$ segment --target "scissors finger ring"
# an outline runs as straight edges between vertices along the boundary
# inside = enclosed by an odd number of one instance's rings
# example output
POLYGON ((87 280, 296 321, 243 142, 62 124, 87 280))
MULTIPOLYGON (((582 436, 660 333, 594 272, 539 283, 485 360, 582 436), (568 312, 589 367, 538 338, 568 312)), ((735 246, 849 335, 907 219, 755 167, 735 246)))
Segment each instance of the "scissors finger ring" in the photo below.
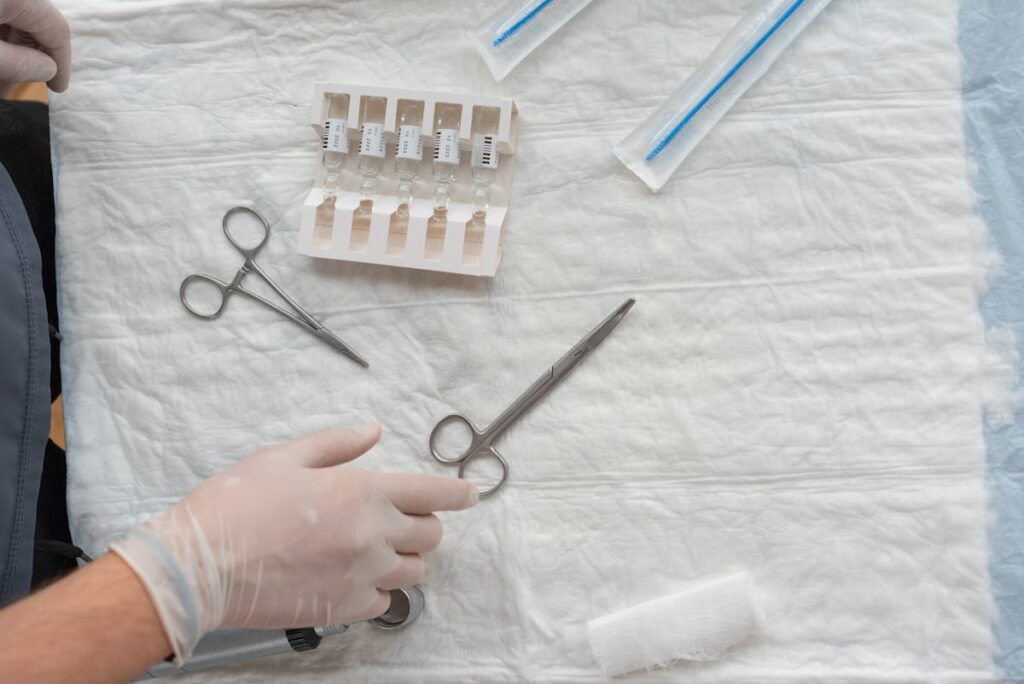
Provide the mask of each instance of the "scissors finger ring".
POLYGON ((502 471, 500 477, 496 483, 485 489, 479 491, 480 500, 486 498, 497 492, 505 483, 509 474, 509 467, 504 457, 494 448, 474 452, 466 456, 459 462, 458 473, 459 479, 466 479, 466 471, 470 463, 476 459, 485 456, 489 456, 496 460, 500 464, 502 471))

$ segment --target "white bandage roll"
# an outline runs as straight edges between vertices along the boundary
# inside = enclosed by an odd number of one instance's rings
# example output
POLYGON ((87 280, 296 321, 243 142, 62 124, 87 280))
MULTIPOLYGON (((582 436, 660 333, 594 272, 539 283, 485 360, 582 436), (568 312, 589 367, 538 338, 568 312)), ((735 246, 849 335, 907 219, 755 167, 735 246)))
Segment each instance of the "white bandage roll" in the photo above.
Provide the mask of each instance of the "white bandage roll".
POLYGON ((644 669, 666 666, 677 660, 716 660, 728 655, 733 648, 745 640, 760 626, 761 615, 755 599, 752 581, 746 572, 697 579, 679 593, 655 599, 633 607, 594 619, 587 624, 587 638, 595 658, 607 675, 613 676, 644 669))

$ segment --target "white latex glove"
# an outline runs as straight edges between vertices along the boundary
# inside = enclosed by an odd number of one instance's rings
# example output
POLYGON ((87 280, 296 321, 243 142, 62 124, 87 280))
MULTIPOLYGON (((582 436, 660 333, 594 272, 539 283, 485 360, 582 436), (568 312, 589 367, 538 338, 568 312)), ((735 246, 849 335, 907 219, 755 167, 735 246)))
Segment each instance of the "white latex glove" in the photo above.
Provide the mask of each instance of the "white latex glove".
POLYGON ((467 509, 478 502, 477 490, 469 482, 449 477, 376 473, 340 466, 369 450, 379 440, 380 426, 370 424, 352 429, 326 431, 289 443, 260 450, 201 484, 174 507, 111 547, 138 575, 152 598, 180 665, 204 633, 218 627, 289 627, 345 624, 382 615, 390 607, 388 590, 412 586, 423 579, 425 567, 421 554, 434 549, 440 542, 443 527, 433 511, 467 509))
POLYGON ((70 75, 71 47, 69 26, 62 14, 47 0, 0 0, 0 95, 6 95, 19 83, 25 81, 46 81, 51 89, 62 93, 68 86, 70 75))

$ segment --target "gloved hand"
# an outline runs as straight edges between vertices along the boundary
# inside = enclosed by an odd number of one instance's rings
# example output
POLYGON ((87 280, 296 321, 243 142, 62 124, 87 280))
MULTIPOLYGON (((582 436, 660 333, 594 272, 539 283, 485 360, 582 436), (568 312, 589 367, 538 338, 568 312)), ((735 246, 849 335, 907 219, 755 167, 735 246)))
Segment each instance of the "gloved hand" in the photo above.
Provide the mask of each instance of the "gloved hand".
POLYGON ((389 590, 418 584, 425 574, 422 555, 439 545, 443 528, 434 511, 466 509, 478 503, 478 492, 469 482, 447 477, 375 473, 341 466, 369 450, 379 440, 380 426, 370 424, 352 429, 324 431, 297 441, 260 450, 202 483, 174 507, 111 547, 138 575, 152 598, 180 665, 204 633, 218 627, 291 627, 349 623, 379 616, 389 608, 389 590))
POLYGON ((62 14, 47 0, 0 0, 0 95, 7 95, 19 83, 25 81, 47 81, 50 88, 57 92, 63 92, 69 84, 71 51, 69 26, 62 14))

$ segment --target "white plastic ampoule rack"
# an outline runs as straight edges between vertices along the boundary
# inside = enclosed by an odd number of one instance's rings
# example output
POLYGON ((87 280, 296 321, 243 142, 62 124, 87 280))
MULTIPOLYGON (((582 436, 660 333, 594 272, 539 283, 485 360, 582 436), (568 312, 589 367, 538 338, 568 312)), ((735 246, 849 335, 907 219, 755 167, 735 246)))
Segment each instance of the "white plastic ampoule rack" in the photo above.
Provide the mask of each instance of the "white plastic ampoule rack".
POLYGON ((323 153, 319 154, 314 185, 302 207, 298 253, 314 257, 479 276, 494 276, 501 261, 504 223, 508 210, 517 117, 516 107, 512 99, 448 94, 402 89, 322 83, 315 86, 311 119, 318 140, 325 140, 325 126, 332 96, 349 96, 345 131, 349 151, 339 174, 333 213, 324 209, 326 171, 323 153), (483 228, 473 222, 474 198, 471 164, 474 112, 483 106, 499 109, 499 122, 493 141, 498 153, 498 165, 490 188, 483 228), (433 160, 437 106, 450 104, 460 110, 459 144, 461 160, 455 182, 451 184, 447 211, 435 216, 433 160), (395 160, 399 108, 409 102, 423 103, 421 137, 423 153, 418 175, 412 187, 407 220, 399 210, 398 179, 395 160), (385 156, 372 201, 361 192, 363 176, 359 169, 361 116, 364 98, 386 98, 384 121, 385 156))

